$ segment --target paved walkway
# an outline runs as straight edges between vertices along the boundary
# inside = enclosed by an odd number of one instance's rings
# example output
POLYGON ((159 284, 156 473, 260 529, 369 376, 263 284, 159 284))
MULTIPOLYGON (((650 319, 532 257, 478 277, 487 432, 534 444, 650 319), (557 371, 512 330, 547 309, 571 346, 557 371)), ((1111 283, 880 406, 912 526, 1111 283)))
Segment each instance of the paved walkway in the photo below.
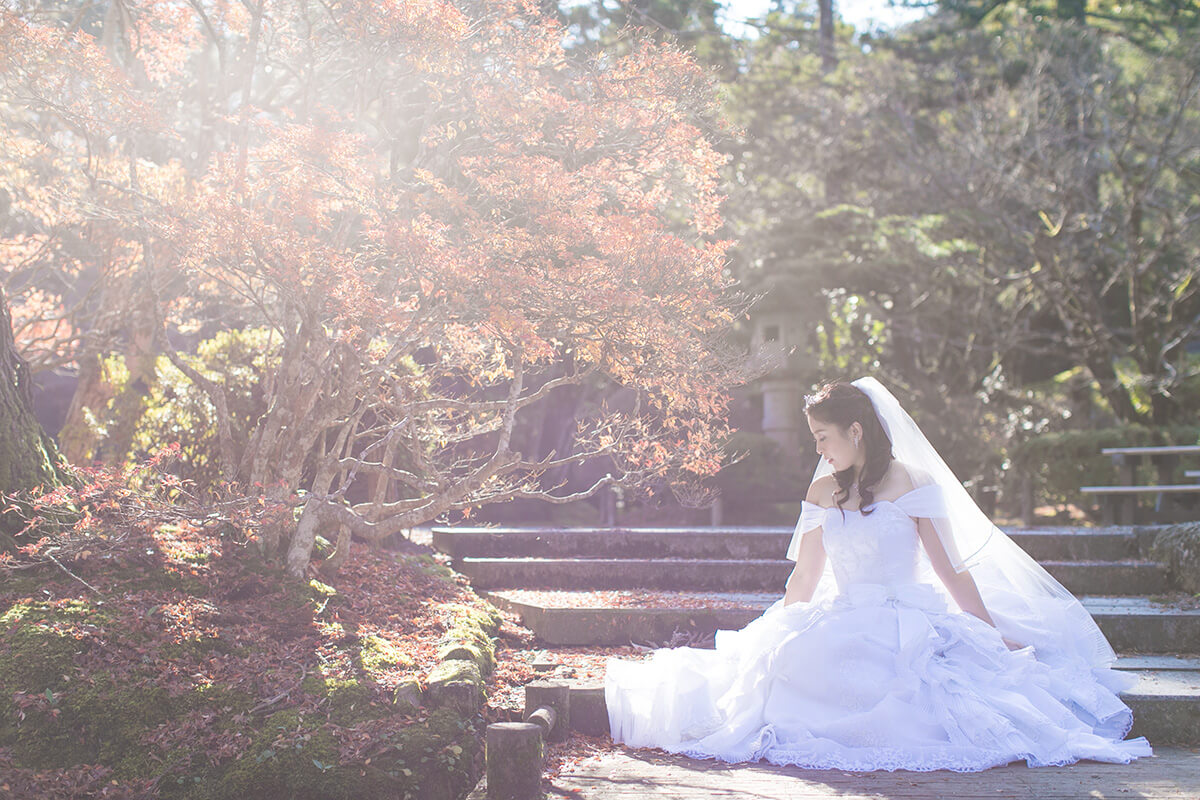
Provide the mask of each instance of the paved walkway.
POLYGON ((626 800, 652 798, 678 800, 732 799, 747 800, 912 800, 919 797, 940 800, 1074 800, 1078 798, 1090 800, 1198 800, 1200 796, 1200 750, 1158 747, 1155 756, 1125 765, 1085 762, 1065 767, 1029 768, 1023 765, 1010 765, 975 773, 932 772, 858 773, 804 770, 767 764, 726 764, 709 760, 696 760, 652 750, 624 750, 587 759, 565 769, 550 783, 546 797, 588 800, 626 800))

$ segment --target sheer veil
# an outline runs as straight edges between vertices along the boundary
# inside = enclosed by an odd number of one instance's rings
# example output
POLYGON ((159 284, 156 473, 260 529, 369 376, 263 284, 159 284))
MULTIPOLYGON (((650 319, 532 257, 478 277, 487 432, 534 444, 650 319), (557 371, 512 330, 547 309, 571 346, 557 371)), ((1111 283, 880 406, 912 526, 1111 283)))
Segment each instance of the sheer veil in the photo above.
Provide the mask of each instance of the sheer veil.
MULTIPOLYGON (((970 570, 986 607, 1001 632, 1010 639, 1033 646, 1040 661, 1083 663, 1106 673, 1116 658, 1113 650, 1089 613, 1071 593, 988 519, 897 400, 877 379, 866 377, 852 382, 870 398, 884 430, 891 440, 895 458, 907 469, 915 487, 937 485, 944 502, 944 515, 930 518, 956 571, 970 570)), ((832 589, 832 574, 827 565, 813 599, 828 597, 832 589)), ((832 467, 823 458, 813 475, 813 481, 832 472, 832 467)), ((949 598, 944 586, 934 577, 931 582, 949 598)), ((795 545, 802 530, 798 522, 795 545)))

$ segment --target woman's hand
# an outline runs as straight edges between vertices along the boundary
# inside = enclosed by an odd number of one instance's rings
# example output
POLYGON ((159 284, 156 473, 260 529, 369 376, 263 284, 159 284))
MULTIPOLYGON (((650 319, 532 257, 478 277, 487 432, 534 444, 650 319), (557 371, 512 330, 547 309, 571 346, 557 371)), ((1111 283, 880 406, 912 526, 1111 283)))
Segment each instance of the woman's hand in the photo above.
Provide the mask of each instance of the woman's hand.
POLYGON ((1002 640, 1007 647, 1011 650, 1018 650, 1022 649, 1027 646, 1009 639, 1006 637, 1002 637, 1002 640))

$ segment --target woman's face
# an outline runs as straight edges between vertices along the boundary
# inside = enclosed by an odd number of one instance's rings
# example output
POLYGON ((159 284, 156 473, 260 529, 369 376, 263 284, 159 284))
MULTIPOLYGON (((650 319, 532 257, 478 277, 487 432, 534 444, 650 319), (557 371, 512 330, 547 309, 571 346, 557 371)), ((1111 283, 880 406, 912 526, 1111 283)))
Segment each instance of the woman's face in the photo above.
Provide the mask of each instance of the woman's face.
MULTIPOLYGON (((822 421, 811 414, 808 418, 809 428, 814 438, 817 453, 830 463, 835 472, 847 469, 855 463, 859 451, 850 437, 854 431, 842 428, 835 423, 822 421)), ((856 430, 860 427, 856 421, 850 428, 856 430)))

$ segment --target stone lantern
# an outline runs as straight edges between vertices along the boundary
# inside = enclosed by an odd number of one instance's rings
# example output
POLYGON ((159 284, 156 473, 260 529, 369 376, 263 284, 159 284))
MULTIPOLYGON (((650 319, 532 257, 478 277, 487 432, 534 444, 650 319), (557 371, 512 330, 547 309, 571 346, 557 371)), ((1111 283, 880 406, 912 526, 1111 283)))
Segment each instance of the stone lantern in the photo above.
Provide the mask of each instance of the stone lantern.
MULTIPOLYGON (((778 443, 789 456, 799 459, 801 451, 806 445, 808 435, 802 412, 804 391, 793 363, 794 354, 785 360, 784 365, 761 377, 757 382, 762 394, 762 432, 778 443)), ((752 330, 751 349, 755 352, 768 348, 780 348, 784 353, 802 344, 796 309, 783 307, 777 303, 772 303, 770 294, 751 312, 752 330)))

